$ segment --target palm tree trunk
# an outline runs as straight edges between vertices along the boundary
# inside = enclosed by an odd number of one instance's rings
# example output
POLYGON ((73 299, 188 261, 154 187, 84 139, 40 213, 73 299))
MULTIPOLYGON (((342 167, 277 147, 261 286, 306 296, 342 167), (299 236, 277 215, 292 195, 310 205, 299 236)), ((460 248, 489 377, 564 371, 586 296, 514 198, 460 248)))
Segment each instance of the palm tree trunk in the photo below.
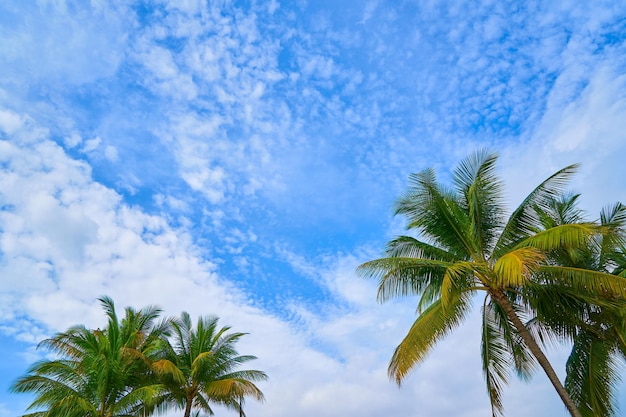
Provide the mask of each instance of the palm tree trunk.
POLYGON ((520 336, 540 365, 548 377, 572 417, 582 417, 580 412, 560 381, 553 368, 532 335, 514 310, 505 294, 500 290, 492 290, 490 293, 491 297, 500 305, 514 325, 520 336))
POLYGON ((190 417, 192 407, 193 403, 193 397, 189 398, 188 396, 187 398, 186 406, 185 408, 184 417, 190 417))

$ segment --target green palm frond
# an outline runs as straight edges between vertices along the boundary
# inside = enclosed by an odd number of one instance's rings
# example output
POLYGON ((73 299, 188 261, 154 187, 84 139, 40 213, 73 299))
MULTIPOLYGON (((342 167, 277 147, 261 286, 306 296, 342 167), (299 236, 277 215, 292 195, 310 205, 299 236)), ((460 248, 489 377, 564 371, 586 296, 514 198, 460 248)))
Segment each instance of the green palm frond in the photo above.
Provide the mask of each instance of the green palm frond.
POLYGON ((457 256, 436 246, 423 242, 411 236, 400 236, 393 239, 387 244, 387 248, 384 254, 388 257, 413 258, 421 258, 453 262, 458 259, 457 256))
POLYGON ((378 279, 379 281, 378 299, 382 302, 386 301, 394 297, 420 294, 429 284, 433 280, 440 282, 447 269, 453 264, 447 262, 429 259, 411 258, 402 258, 395 257, 391 258, 383 258, 367 262, 359 266, 357 273, 364 277, 378 279))
POLYGON ((171 378, 177 383, 181 384, 181 385, 185 384, 186 380, 185 374, 171 361, 166 359, 161 359, 152 363, 151 369, 159 376, 167 376, 171 378))
POLYGON ((576 172, 579 166, 578 164, 573 164, 558 171, 545 180, 530 193, 515 210, 510 216, 496 244, 493 252, 492 259, 497 259, 522 240, 534 234, 541 226, 537 215, 536 208, 546 208, 553 196, 562 194, 572 174, 576 172))
POLYGON ((210 401, 202 394, 204 393, 199 393, 196 397, 194 404, 198 409, 203 411, 207 415, 211 416, 215 414, 213 410, 210 406, 210 401))
POLYGON ((474 263, 470 262, 456 262, 448 267, 445 272, 440 286, 441 288, 441 303, 443 308, 448 308, 451 301, 457 298, 459 294, 468 290, 466 285, 462 285, 467 283, 468 279, 473 273, 474 263))
POLYGON ((615 401, 614 392, 619 378, 616 371, 619 367, 616 361, 612 346, 599 339, 589 332, 582 332, 576 339, 573 348, 566 365, 567 375, 565 385, 572 398, 576 402, 583 417, 611 416, 616 414, 614 406, 615 401))
POLYGON ((503 217, 502 184, 495 171, 495 165, 498 155, 481 150, 471 155, 460 163, 454 173, 453 179, 456 187, 460 202, 469 215, 471 227, 470 231, 472 240, 478 244, 477 253, 484 254, 490 251, 499 235, 503 217))
POLYGON ((587 295, 609 302, 612 300, 622 300, 626 299, 626 279, 619 276, 591 270, 561 266, 549 266, 545 265, 538 269, 544 283, 565 286, 576 290, 582 295, 587 295))
POLYGON ((409 222, 407 229, 415 229, 428 239, 457 256, 466 258, 476 254, 478 249, 475 242, 470 239, 467 232, 471 227, 471 222, 467 212, 458 201, 456 195, 452 190, 448 190, 437 184, 432 170, 427 170, 409 176, 409 191, 399 199, 396 205, 396 214, 404 214, 409 222))
POLYGON ((525 247, 532 247, 546 252, 560 249, 564 247, 585 247, 598 232, 599 229, 597 225, 590 223, 578 223, 574 224, 568 224, 560 225, 544 230, 538 232, 533 235, 526 238, 518 243, 514 249, 525 247))
POLYGON ((492 410, 492 416, 503 416, 503 406, 501 396, 502 389, 508 382, 509 374, 508 367, 510 366, 511 356, 498 319, 494 304, 487 302, 487 296, 483 305, 482 318, 481 349, 483 368, 492 410))

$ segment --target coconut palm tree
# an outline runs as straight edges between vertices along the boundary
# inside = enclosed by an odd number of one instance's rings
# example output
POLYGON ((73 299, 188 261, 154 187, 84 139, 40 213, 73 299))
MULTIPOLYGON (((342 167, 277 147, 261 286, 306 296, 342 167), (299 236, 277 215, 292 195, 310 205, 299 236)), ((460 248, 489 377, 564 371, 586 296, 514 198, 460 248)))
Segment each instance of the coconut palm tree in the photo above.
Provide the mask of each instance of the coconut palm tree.
POLYGON ((607 295, 623 298, 626 294, 625 280, 605 273, 556 265, 546 261, 550 252, 567 245, 573 248, 582 247, 599 231, 596 225, 584 223, 566 224, 540 231, 540 221, 536 208, 543 208, 550 202, 550 196, 561 194, 569 176, 576 171, 577 165, 569 166, 555 173, 533 190, 506 220, 502 197, 502 184, 495 172, 496 155, 481 150, 462 161, 454 172, 453 187, 438 183, 433 169, 428 169, 409 177, 409 189, 396 203, 396 215, 404 215, 408 221, 407 229, 415 235, 395 238, 389 242, 384 257, 361 265, 358 270, 363 276, 379 279, 378 299, 383 302, 395 296, 420 295, 419 315, 393 354, 389 367, 389 375, 399 384, 413 367, 422 361, 434 345, 462 322, 470 310, 474 295, 481 291, 485 294, 482 311, 482 340, 481 349, 485 378, 494 416, 502 414, 501 390, 507 382, 511 364, 520 376, 528 377, 536 364, 542 367, 571 415, 579 417, 580 413, 555 373, 534 336, 522 321, 534 315, 529 300, 533 288, 550 285, 557 297, 560 286, 595 297, 607 295))
MULTIPOLYGON (((625 325, 626 303, 623 299, 597 300, 587 298, 575 291, 561 297, 561 302, 556 308, 549 294, 542 294, 541 287, 532 299, 539 316, 530 324, 538 327, 545 326, 551 331, 574 343, 566 365, 565 387, 584 417, 606 417, 615 415, 615 389, 619 379, 618 371, 620 359, 626 357, 626 329, 625 325)), ((599 221, 601 232, 586 247, 578 248, 563 247, 551 253, 550 258, 554 263, 565 266, 591 269, 616 275, 626 276, 626 206, 619 203, 602 209, 599 221)), ((579 195, 570 195, 553 199, 546 209, 537 209, 543 228, 547 229, 564 224, 584 222, 584 214, 577 206, 579 195)))
POLYGON ((168 339, 164 340, 161 359, 153 363, 153 368, 159 376, 165 389, 160 399, 161 409, 175 408, 184 410, 184 417, 190 417, 192 409, 196 409, 209 415, 213 415, 211 403, 222 405, 237 411, 243 416, 243 402, 246 396, 262 401, 264 398, 263 394, 253 382, 267 380, 266 373, 256 370, 238 370, 239 366, 257 358, 249 355, 238 355, 234 345, 246 333, 227 333, 231 327, 218 327, 218 317, 200 317, 194 330, 189 313, 183 312, 180 318, 172 322, 173 334, 173 345, 168 339))
POLYGON ((75 326, 44 341, 39 345, 49 349, 60 358, 40 361, 31 366, 24 377, 17 380, 11 388, 13 392, 34 393, 35 399, 27 410, 38 410, 24 416, 32 417, 123 417, 139 415, 144 410, 149 409, 160 388, 149 376, 150 357, 157 353, 162 335, 167 334, 168 322, 155 323, 161 310, 154 307, 148 307, 138 311, 131 308, 126 308, 124 318, 120 321, 116 313, 113 300, 103 296, 100 300, 108 318, 107 326, 102 330, 91 330, 81 326, 75 326))

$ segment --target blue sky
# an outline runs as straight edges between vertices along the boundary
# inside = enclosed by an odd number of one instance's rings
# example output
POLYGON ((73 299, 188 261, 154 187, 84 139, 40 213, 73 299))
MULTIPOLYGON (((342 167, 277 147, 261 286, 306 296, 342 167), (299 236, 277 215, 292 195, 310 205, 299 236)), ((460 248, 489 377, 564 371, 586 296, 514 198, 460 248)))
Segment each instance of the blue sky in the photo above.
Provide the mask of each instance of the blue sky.
MULTIPOLYGON (((132 1, 6 1, 0 3, 0 354, 0 417, 21 414, 29 399, 7 393, 8 384, 42 353, 33 348, 39 340, 79 322, 94 327, 104 320, 96 297, 109 294, 119 307, 158 304, 168 313, 216 314, 238 331, 250 332, 239 351, 257 355, 256 368, 267 371, 271 379, 261 386, 268 402, 248 405, 250 416, 485 416, 489 408, 481 373, 476 316, 446 340, 399 390, 386 376, 387 360, 414 318, 415 299, 376 304, 374 283, 355 277, 355 266, 380 254, 386 240, 403 231, 403 222, 391 216, 392 203, 405 187, 407 174, 434 166, 444 181, 458 160, 481 146, 497 151, 511 207, 544 178, 565 165, 581 161, 582 169, 571 184, 592 216, 605 204, 626 200, 626 138, 626 2, 518 1, 132 1)), ((530 384, 512 382, 504 397, 507 416, 566 415, 544 376, 538 373, 530 384)), ((562 375, 567 347, 554 347, 548 352, 562 375)))

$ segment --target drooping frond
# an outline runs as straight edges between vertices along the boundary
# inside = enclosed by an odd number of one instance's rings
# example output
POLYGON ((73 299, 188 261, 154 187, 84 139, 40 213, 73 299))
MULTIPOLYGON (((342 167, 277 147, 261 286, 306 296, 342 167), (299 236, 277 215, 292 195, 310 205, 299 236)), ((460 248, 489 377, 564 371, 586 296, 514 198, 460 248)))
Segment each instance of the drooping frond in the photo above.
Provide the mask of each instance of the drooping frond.
MULTIPOLYGON (((529 381, 532 374, 538 364, 536 359, 524 342, 504 310, 498 303, 491 303, 495 321, 502 334, 513 362, 513 366, 516 373, 519 378, 525 381, 529 381)), ((511 306, 519 317, 524 317, 524 311, 512 299, 515 293, 509 293, 510 302, 511 306)))
POLYGON ((622 300, 626 299, 626 278, 605 273, 584 269, 559 266, 540 266, 539 271, 543 281, 547 284, 553 284, 568 287, 576 290, 581 295, 594 296, 600 301, 622 300))
POLYGON ((473 272, 474 263, 470 262, 456 262, 448 267, 445 272, 441 284, 441 303, 443 308, 448 308, 451 301, 455 299, 463 292, 468 291, 468 283, 473 272))
POLYGON ((149 384, 130 390, 125 391, 116 402, 112 409, 112 415, 117 415, 121 416, 128 415, 139 415, 140 411, 145 409, 149 410, 152 409, 158 400, 158 395, 164 388, 159 384, 149 384))
POLYGON ((459 325, 469 311, 470 297, 466 294, 462 294, 450 302, 447 308, 443 307, 440 301, 433 302, 416 320, 401 343, 395 350, 388 369, 389 376, 399 384, 414 366, 424 360, 426 356, 434 344, 459 325))
POLYGON ((186 383, 186 379, 184 374, 172 361, 165 359, 161 359, 152 363, 151 369, 159 376, 164 376, 166 375, 171 378, 177 383, 182 385, 186 383))
POLYGON ((501 396, 502 389, 507 384, 509 375, 510 357, 507 344, 503 336, 501 327, 494 308, 494 304, 487 302, 486 296, 482 311, 481 353, 482 357, 483 371, 491 404, 493 417, 503 416, 503 406, 501 396))
POLYGON ((566 365, 567 376, 565 382, 566 389, 578 407, 583 417, 611 416, 615 414, 615 394, 616 383, 620 381, 617 372, 619 367, 612 346, 604 340, 599 339, 589 332, 582 332, 577 337, 566 365))
POLYGON ((266 379, 266 375, 261 372, 254 374, 249 371, 245 378, 223 378, 218 380, 212 381, 204 386, 203 393, 209 398, 213 398, 221 402, 247 397, 251 397, 258 401, 264 401, 264 396, 260 389, 250 380, 251 377, 257 380, 262 380, 266 379))

